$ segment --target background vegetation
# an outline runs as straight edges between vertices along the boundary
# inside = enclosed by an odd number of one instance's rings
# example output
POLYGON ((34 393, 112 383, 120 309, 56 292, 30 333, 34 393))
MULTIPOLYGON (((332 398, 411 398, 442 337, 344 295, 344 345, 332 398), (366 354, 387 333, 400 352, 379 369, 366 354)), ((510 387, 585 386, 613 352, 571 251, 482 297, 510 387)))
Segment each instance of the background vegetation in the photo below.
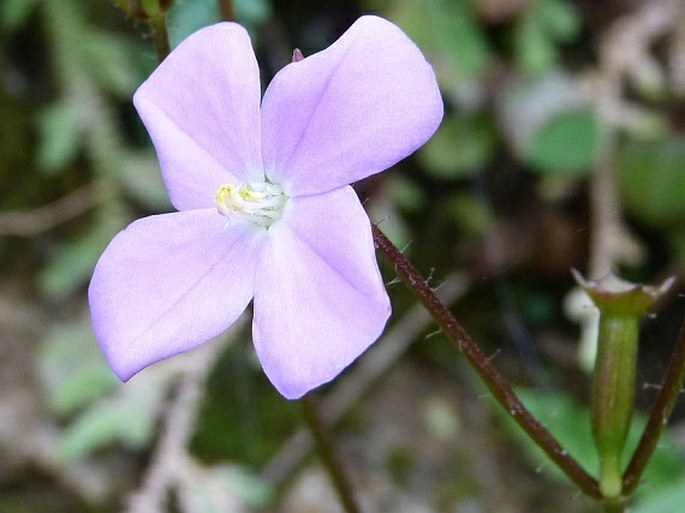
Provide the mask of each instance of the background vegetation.
MULTIPOLYGON (((298 47, 307 55, 326 47, 362 13, 380 13, 404 29, 435 65, 447 112, 440 130, 424 148, 392 170, 356 185, 370 215, 442 293, 464 325, 555 434, 594 472, 587 410, 593 312, 573 283, 570 267, 596 278, 613 268, 629 279, 656 283, 685 269, 685 7, 680 0, 233 0, 235 19, 250 29, 266 83, 298 47)), ((265 380, 253 355, 245 322, 198 351, 149 368, 124 387, 107 367, 90 330, 85 291, 95 262, 113 235, 138 216, 170 210, 152 147, 131 103, 132 93, 157 64, 147 28, 106 0, 5 0, 0 3, 0 512, 221 511, 340 512, 302 428, 299 406, 282 399, 265 380)), ((364 499, 373 512, 597 511, 597 505, 581 496, 530 446, 489 401, 484 389, 385 267, 395 311, 385 337, 323 393, 325 410, 364 499)), ((684 408, 682 403, 641 486, 633 512, 676 513, 685 501, 684 408)), ((685 313, 681 283, 643 325, 637 406, 649 407, 685 313)), ((175 0, 168 19, 172 44, 221 16, 216 0, 175 0)))

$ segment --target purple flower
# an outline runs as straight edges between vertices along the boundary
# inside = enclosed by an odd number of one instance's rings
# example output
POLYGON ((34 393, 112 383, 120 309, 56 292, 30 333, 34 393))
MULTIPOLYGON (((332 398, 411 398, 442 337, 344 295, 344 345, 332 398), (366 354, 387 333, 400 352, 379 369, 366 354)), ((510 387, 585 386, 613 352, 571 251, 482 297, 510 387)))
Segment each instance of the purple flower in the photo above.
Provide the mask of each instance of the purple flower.
POLYGON ((327 49, 283 68, 268 86, 260 106, 259 69, 246 31, 235 23, 222 23, 199 30, 178 46, 137 91, 133 100, 156 148, 166 188, 177 212, 152 216, 134 222, 114 238, 98 262, 88 291, 94 330, 112 369, 124 381, 151 363, 196 347, 229 327, 253 300, 253 343, 267 377, 286 398, 296 398, 335 377, 379 337, 390 314, 390 304, 376 262, 369 221, 350 183, 388 168, 417 149, 435 132, 444 111, 433 71, 415 45, 393 23, 367 15, 356 21, 344 35, 327 49))

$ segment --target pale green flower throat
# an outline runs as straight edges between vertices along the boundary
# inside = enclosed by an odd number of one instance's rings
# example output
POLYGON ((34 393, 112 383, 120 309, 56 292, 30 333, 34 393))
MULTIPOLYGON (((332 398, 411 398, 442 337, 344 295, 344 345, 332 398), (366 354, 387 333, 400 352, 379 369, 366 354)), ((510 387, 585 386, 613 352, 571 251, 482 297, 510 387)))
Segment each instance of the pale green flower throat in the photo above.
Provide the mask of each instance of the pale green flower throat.
POLYGON ((216 196, 216 203, 218 211, 227 218, 237 217, 267 228, 281 217, 288 198, 280 185, 265 181, 247 183, 237 186, 229 184, 221 185, 216 196))

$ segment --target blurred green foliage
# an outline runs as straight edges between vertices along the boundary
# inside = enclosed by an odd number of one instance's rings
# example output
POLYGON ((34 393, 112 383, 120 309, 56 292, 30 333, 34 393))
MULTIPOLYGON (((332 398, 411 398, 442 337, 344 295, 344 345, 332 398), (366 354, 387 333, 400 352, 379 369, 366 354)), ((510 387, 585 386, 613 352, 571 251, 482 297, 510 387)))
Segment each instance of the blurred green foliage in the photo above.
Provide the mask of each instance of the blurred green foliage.
MULTIPOLYGON (((446 104, 445 120, 433 139, 413 157, 359 188, 375 221, 388 218, 384 225, 422 270, 435 269, 435 283, 454 270, 466 271, 477 285, 459 309, 466 313, 464 321, 488 349, 514 353, 521 360, 536 352, 536 336, 551 333, 573 354, 576 331, 557 305, 572 285, 567 268, 587 266, 587 233, 593 228, 587 192, 612 130, 617 143, 608 160, 615 164, 620 205, 646 256, 630 270, 642 275, 682 274, 685 264, 685 138, 683 134, 684 91, 658 74, 626 78, 618 94, 627 112, 607 122, 591 89, 598 72, 599 44, 622 17, 631 13, 627 2, 616 11, 597 3, 566 0, 378 0, 301 2, 281 0, 233 0, 235 18, 249 28, 263 65, 264 84, 301 41, 332 41, 362 11, 386 16, 407 31, 435 67, 446 104)), ((178 368, 150 369, 125 386, 118 383, 104 361, 91 332, 85 304, 85 290, 95 262, 115 233, 139 216, 171 210, 153 150, 131 103, 132 93, 157 64, 145 24, 128 18, 110 2, 71 0, 3 0, 0 5, 0 302, 16 302, 14 290, 43 311, 47 319, 38 344, 26 344, 50 419, 58 430, 57 451, 64 464, 87 461, 117 446, 143 456, 153 449, 165 403, 174 392, 178 368), (84 190, 70 209, 40 210, 84 190)), ((295 404, 284 402, 267 383, 254 362, 246 340, 231 346, 214 365, 192 442, 192 454, 207 464, 202 477, 180 491, 189 509, 224 503, 225 497, 212 497, 218 483, 241 481, 246 503, 258 506, 269 500, 269 491, 249 473, 267 463, 301 421, 295 404)), ((589 468, 594 468, 586 409, 567 394, 521 391, 527 403, 589 468)), ((668 437, 652 463, 635 512, 679 511, 685 488, 682 456, 668 437)), ((220 19, 216 0, 175 0, 168 17, 172 46, 197 29, 220 19)), ((682 20, 665 36, 647 45, 664 75, 676 69, 668 45, 682 39, 682 20)), ((461 423, 437 407, 429 412, 432 426, 446 437, 467 436, 461 423)), ((543 353, 543 364, 557 387, 574 385, 566 362, 543 353)), ((414 302, 390 286, 397 318, 414 302)), ((672 340, 668 336, 649 350, 661 358, 672 340)), ((429 351, 416 350, 410 357, 433 366, 429 351)), ((535 466, 543 461, 522 441, 535 466)), ((0 479, 0 512, 5 507, 0 479)), ((550 463, 542 471, 556 474, 550 463)))
MULTIPOLYGON (((591 432, 589 407, 581 404, 564 392, 552 391, 545 392, 529 389, 517 389, 517 394, 526 406, 577 460, 586 469, 595 475, 598 468, 598 461, 591 432)), ((638 505, 644 496, 654 496, 664 493, 669 493, 672 486, 684 477, 685 453, 676 449, 676 444, 672 437, 667 433, 662 439, 643 476, 645 486, 637 491, 638 505)), ((532 464, 542 472, 550 475, 557 479, 565 479, 564 475, 555 465, 551 464, 542 451, 526 437, 514 422, 500 411, 504 424, 523 447, 532 464)), ((645 416, 639 415, 634 420, 627 439, 623 465, 627 465, 631 451, 636 447, 647 420, 645 416)))
POLYGON ((685 138, 681 135, 673 135, 656 140, 625 143, 620 151, 617 166, 622 194, 629 209, 652 227, 682 227, 685 216, 685 203, 683 199, 685 192, 685 138))
MULTIPOLYGON (((217 0, 175 0, 169 13, 168 23, 169 37, 172 47, 174 47, 189 35, 200 28, 220 21, 220 14, 217 0)), ((272 14, 271 4, 266 0, 236 0, 232 4, 235 15, 240 22, 254 33, 259 26, 267 21, 272 14)))

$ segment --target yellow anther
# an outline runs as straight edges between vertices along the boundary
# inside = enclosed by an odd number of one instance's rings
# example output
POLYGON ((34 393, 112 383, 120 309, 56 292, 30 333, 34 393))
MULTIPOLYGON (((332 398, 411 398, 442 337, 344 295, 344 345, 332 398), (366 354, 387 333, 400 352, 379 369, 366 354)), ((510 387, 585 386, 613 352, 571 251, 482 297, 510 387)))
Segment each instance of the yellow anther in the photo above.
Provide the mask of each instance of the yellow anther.
POLYGON ((237 187, 230 184, 221 185, 216 195, 217 210, 226 217, 240 217, 256 224, 268 227, 281 216, 283 209, 288 198, 279 185, 266 182, 245 183, 237 187))

